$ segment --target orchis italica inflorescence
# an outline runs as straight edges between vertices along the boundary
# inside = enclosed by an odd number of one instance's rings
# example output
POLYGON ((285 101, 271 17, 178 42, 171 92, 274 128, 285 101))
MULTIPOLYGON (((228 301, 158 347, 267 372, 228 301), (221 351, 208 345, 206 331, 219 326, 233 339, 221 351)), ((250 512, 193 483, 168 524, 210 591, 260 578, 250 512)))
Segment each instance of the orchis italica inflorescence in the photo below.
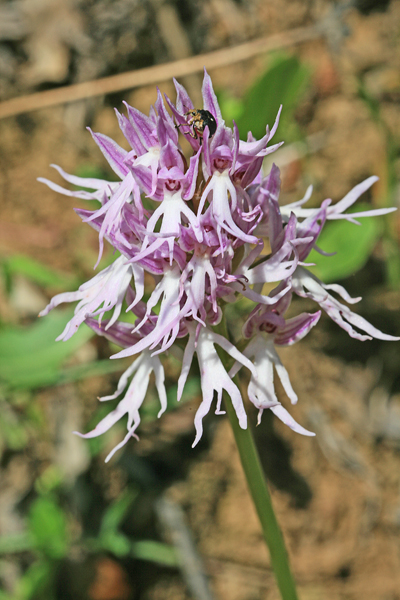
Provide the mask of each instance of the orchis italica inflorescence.
POLYGON ((232 130, 225 125, 209 75, 205 72, 203 87, 203 109, 196 110, 184 88, 176 82, 176 105, 166 96, 169 113, 160 92, 148 117, 127 104, 127 116, 116 111, 119 124, 130 148, 126 151, 105 135, 91 132, 96 143, 121 181, 111 182, 68 175, 59 167, 55 167, 67 182, 93 191, 70 191, 44 179, 40 179, 52 189, 69 196, 99 201, 100 207, 94 211, 75 209, 80 218, 99 232, 100 259, 106 239, 119 254, 115 261, 76 291, 57 295, 42 312, 41 317, 61 303, 79 301, 74 315, 58 339, 67 341, 84 322, 98 334, 106 337, 123 348, 114 358, 136 355, 135 360, 120 378, 116 392, 100 400, 122 397, 118 405, 90 432, 81 436, 87 438, 99 436, 127 414, 127 435, 109 455, 107 460, 135 434, 141 419, 139 410, 146 396, 150 374, 154 373, 162 413, 167 406, 162 356, 175 344, 182 355, 182 368, 178 383, 178 400, 181 396, 195 353, 199 364, 203 399, 194 418, 196 445, 202 436, 202 419, 210 411, 216 391, 216 413, 222 413, 221 404, 223 389, 229 395, 242 428, 248 425, 241 393, 232 378, 242 367, 250 372, 248 399, 259 409, 259 421, 264 410, 269 409, 290 428, 303 435, 315 435, 296 422, 278 400, 272 384, 275 370, 291 403, 298 402, 287 372, 275 349, 301 340, 319 320, 322 310, 286 318, 293 294, 311 299, 354 339, 399 339, 381 332, 334 297, 332 292, 350 304, 357 302, 340 285, 325 285, 305 268, 305 262, 327 219, 348 219, 385 214, 392 209, 380 209, 359 213, 343 214, 378 178, 371 177, 357 186, 335 205, 326 199, 318 209, 302 208, 310 196, 310 189, 302 200, 286 206, 279 206, 280 172, 275 164, 265 178, 262 172, 263 159, 280 147, 281 143, 270 144, 278 128, 279 112, 272 128, 258 141, 248 132, 246 141, 241 140, 235 123, 232 130), (215 329, 223 317, 224 307, 244 296, 254 304, 243 327, 243 338, 249 342, 241 350, 215 329), (234 359, 233 367, 227 371, 216 350, 217 345, 234 359), (144 276, 146 272, 154 278, 154 289, 145 303, 144 276), (192 155, 186 160, 179 143, 179 132, 192 147, 192 155), (135 316, 135 325, 120 320, 122 307, 135 316), (263 292, 264 283, 277 284, 266 296, 263 292), (269 241, 270 254, 264 252, 264 237, 269 241), (110 318, 103 318, 108 311, 113 311, 110 318))

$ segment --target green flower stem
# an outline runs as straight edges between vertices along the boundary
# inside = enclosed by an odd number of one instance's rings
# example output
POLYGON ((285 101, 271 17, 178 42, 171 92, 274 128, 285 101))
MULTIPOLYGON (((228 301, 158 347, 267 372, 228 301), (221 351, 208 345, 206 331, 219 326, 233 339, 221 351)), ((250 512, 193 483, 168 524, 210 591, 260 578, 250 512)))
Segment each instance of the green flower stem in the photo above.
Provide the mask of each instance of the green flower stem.
MULTIPOLYGON (((298 600, 294 579, 290 567, 289 559, 286 549, 282 533, 275 515, 271 498, 252 433, 249 426, 245 430, 240 427, 235 410, 228 395, 224 391, 224 401, 233 432, 248 485, 262 528, 264 537, 271 556, 271 565, 275 575, 282 600, 298 600)), ((214 329, 229 340, 229 334, 226 324, 225 317, 214 329)), ((228 372, 232 362, 232 358, 222 350, 220 355, 228 372)))
POLYGON ((239 426, 238 419, 229 397, 225 396, 225 404, 232 428, 243 468, 252 498, 262 527, 264 538, 269 549, 271 558, 271 563, 281 595, 283 600, 298 600, 294 579, 290 569, 289 558, 285 546, 284 539, 275 515, 270 495, 261 465, 258 453, 250 427, 244 430, 239 426))
MULTIPOLYGON (((250 427, 244 430, 240 427, 236 413, 228 394, 224 391, 224 401, 233 432, 244 472, 263 532, 265 541, 268 547, 271 557, 271 564, 283 600, 298 600, 294 579, 290 568, 289 559, 286 549, 284 539, 274 512, 271 498, 258 453, 250 427)), ((224 316, 214 330, 228 340, 230 336, 224 316)), ((220 357, 228 373, 232 363, 232 358, 222 349, 220 357)), ((237 376, 234 380, 238 385, 237 376)))

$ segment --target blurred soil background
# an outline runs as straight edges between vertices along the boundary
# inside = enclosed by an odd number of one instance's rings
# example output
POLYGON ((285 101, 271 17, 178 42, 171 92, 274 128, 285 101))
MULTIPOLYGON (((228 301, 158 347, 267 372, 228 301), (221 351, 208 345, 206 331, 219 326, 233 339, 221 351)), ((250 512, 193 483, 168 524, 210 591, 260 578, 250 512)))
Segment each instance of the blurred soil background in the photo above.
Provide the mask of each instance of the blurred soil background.
MULTIPOLYGON (((179 368, 172 357, 167 358, 172 410, 157 421, 155 393, 150 394, 139 433, 141 442, 132 441, 106 465, 103 459, 123 434, 117 426, 102 440, 82 441, 70 432, 88 431, 111 407, 98 404, 97 397, 113 392, 126 362, 106 361, 112 350, 106 341, 85 331, 73 346, 52 343, 69 317, 62 309, 37 324, 37 315, 54 293, 75 289, 91 276, 98 251, 98 235, 82 223, 71 207, 85 204, 60 196, 36 181, 38 175, 62 183, 51 162, 77 175, 113 176, 85 126, 108 135, 125 145, 112 107, 123 110, 122 99, 146 113, 157 96, 153 85, 6 118, 0 121, 0 262, 0 503, 0 600, 206 600, 274 600, 278 597, 268 557, 227 420, 210 415, 204 440, 192 451, 194 413, 199 401, 199 386, 194 372, 186 400, 179 408, 172 402, 179 368)), ((257 93, 265 89, 265 104, 280 105, 285 80, 293 83, 286 120, 276 136, 289 142, 272 157, 282 171, 282 202, 300 199, 313 183, 315 206, 327 197, 339 201, 353 186, 375 173, 381 179, 362 200, 373 206, 398 205, 400 165, 400 2, 361 1, 346 6, 322 0, 169 0, 18 0, 0 3, 0 101, 212 51, 300 27, 317 27, 315 38, 285 49, 285 54, 264 54, 210 71, 225 114, 245 123, 246 101, 265 128, 264 105, 257 93), (275 87, 268 84, 275 67, 289 70, 275 87)), ((255 434, 276 510, 287 542, 301 600, 400 600, 400 349, 394 342, 355 342, 323 316, 320 326, 298 345, 280 352, 300 401, 291 411, 296 420, 317 433, 316 439, 300 437, 266 414, 255 434)), ((345 250, 335 276, 354 296, 364 296, 356 310, 385 332, 400 336, 399 216, 381 218, 362 251, 358 248, 359 231, 354 225, 350 239, 334 238, 345 250), (360 270, 340 265, 357 254, 360 270)), ((201 75, 196 73, 181 79, 200 108, 201 75)), ((172 82, 160 81, 160 89, 175 99, 172 82)), ((315 308, 295 301, 294 312, 315 308)), ((278 384, 280 399, 289 404, 278 384)))

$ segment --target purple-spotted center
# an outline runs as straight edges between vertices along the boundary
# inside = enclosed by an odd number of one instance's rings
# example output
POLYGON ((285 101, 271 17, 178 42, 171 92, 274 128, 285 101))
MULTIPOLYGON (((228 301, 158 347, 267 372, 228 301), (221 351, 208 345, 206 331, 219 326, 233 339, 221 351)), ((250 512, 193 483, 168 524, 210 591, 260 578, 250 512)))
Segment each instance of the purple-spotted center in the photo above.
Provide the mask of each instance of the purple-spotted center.
POLYGON ((165 189, 171 192, 175 192, 179 191, 182 187, 182 185, 180 181, 179 180, 169 179, 165 181, 165 189))
POLYGON ((270 334, 275 332, 277 328, 277 326, 271 323, 265 322, 261 324, 259 328, 260 330, 270 334))
POLYGON ((213 164, 215 169, 221 172, 222 172, 230 168, 232 161, 225 158, 219 157, 214 159, 213 164))

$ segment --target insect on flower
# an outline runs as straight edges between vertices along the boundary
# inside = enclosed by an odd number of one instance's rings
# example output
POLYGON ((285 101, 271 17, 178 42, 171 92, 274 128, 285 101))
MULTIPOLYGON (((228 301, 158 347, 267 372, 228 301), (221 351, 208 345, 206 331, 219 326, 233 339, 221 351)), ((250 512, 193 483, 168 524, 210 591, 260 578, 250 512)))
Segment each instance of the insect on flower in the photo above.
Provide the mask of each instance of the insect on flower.
MULTIPOLYGON (((216 121, 214 117, 208 110, 198 109, 193 109, 184 114, 185 117, 189 117, 187 120, 187 125, 193 128, 193 132, 189 131, 184 133, 189 133, 189 135, 195 139, 202 138, 206 125, 209 129, 209 134, 211 138, 216 131, 217 127, 216 121)), ((183 125, 176 125, 177 129, 183 125)))

